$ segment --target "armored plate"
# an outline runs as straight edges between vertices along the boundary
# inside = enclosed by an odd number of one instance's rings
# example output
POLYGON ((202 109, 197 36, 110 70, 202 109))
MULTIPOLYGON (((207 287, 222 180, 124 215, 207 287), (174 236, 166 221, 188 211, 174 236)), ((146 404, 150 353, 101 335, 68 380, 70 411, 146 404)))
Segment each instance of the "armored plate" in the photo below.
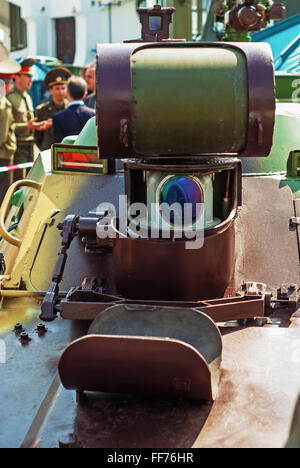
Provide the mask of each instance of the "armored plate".
MULTIPOLYGON (((152 398, 99 393, 87 393, 85 399, 77 405, 74 391, 64 389, 56 372, 59 360, 66 346, 75 339, 87 334, 87 325, 79 321, 70 322, 59 318, 54 322, 47 325, 48 331, 43 337, 34 332, 39 321, 40 303, 33 299, 7 299, 1 301, 0 331, 1 355, 0 369, 2 382, 0 393, 2 404, 0 426, 0 447, 54 447, 63 446, 132 448, 143 447, 284 447, 288 439, 294 409, 300 389, 299 359, 300 349, 300 325, 299 312, 293 315, 288 310, 281 312, 262 328, 256 327, 254 321, 243 328, 235 324, 220 327, 223 343, 220 386, 214 404, 205 405, 176 398, 152 398), (32 339, 28 344, 22 346, 12 329, 16 322, 22 322, 32 339)), ((277 178, 244 178, 244 207, 237 225, 238 241, 242 250, 244 239, 249 239, 241 261, 237 264, 237 282, 258 280, 277 288, 285 280, 299 283, 299 256, 297 238, 297 228, 289 228, 290 216, 295 216, 292 191, 277 178)), ((68 263, 68 269, 76 269, 76 264, 68 263)))
POLYGON ((237 286, 243 283, 246 278, 266 283, 269 288, 278 288, 283 283, 291 284, 292 283, 299 284, 299 261, 298 242, 296 228, 290 228, 290 219, 295 216, 293 194, 289 187, 279 178, 273 177, 243 177, 243 206, 237 221, 236 251, 235 284, 237 286))
POLYGON ((59 372, 63 385, 69 389, 143 394, 170 395, 203 400, 213 400, 216 394, 219 377, 219 370, 222 346, 220 334, 213 321, 203 313, 190 309, 125 305, 119 305, 106 310, 97 317, 90 328, 89 335, 77 340, 70 345, 63 354, 59 364, 59 372))
POLYGON ((24 349, 12 335, 8 350, 10 358, 5 371, 6 385, 1 388, 1 397, 6 399, 5 418, 0 421, 1 435, 0 446, 57 447, 61 446, 131 448, 145 447, 158 448, 219 447, 262 447, 284 447, 288 438, 294 408, 300 388, 300 374, 294 370, 299 367, 300 319, 294 318, 285 323, 279 321, 268 327, 221 327, 224 343, 220 385, 217 397, 213 404, 203 404, 179 398, 147 397, 101 393, 88 393, 78 405, 74 392, 63 388, 55 371, 57 361, 68 335, 67 327, 72 326, 70 322, 61 320, 49 325, 49 334, 40 342, 37 337, 24 349), (61 345, 51 342, 54 333, 63 327, 65 339, 59 334, 61 345), (15 378, 15 365, 10 361, 14 357, 22 361, 22 366, 17 369, 19 379, 15 378), (32 354, 40 352, 38 365, 32 366, 32 354), (14 398, 8 398, 8 391, 14 392, 14 398))

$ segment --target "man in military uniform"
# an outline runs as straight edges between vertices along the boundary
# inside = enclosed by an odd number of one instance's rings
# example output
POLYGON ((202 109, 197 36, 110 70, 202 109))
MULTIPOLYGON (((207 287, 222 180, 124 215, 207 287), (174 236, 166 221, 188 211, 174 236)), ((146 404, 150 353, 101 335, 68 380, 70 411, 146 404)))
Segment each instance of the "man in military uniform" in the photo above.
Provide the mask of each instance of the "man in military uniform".
MULTIPOLYGON (((17 62, 10 60, 0 61, 0 168, 14 164, 14 154, 17 147, 15 133, 13 111, 12 106, 5 96, 10 92, 12 84, 12 77, 21 70, 21 66, 17 62)), ((13 181, 13 171, 8 171, 6 172, 0 172, 0 203, 1 203, 9 187, 13 181)))
POLYGON ((55 143, 53 134, 52 121, 53 115, 67 108, 68 106, 68 101, 66 98, 66 93, 67 89, 66 84, 72 74, 69 70, 63 67, 58 67, 49 71, 45 77, 44 84, 49 90, 52 96, 50 100, 40 105, 36 108, 36 114, 37 122, 42 121, 47 121, 44 131, 35 131, 35 141, 40 150, 42 151, 50 148, 53 143, 55 143))
MULTIPOLYGON (((33 131, 42 129, 45 125, 45 122, 41 123, 37 123, 34 117, 34 111, 31 97, 28 92, 31 87, 33 82, 31 68, 35 62, 33 59, 28 58, 21 63, 21 71, 14 76, 15 83, 15 87, 12 93, 11 93, 6 97, 12 105, 15 122, 15 130, 17 141, 17 150, 14 159, 14 163, 17 164, 33 161, 33 152, 34 138, 33 131)), ((22 170, 18 170, 14 172, 14 181, 21 179, 26 177, 26 169, 22 170)))

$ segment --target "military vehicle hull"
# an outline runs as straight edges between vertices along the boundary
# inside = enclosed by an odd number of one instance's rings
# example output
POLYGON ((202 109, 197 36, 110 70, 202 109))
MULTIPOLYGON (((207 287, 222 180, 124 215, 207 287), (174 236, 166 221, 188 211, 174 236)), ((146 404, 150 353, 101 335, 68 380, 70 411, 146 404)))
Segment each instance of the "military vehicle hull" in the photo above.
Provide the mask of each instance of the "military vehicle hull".
MULTIPOLYGON (((229 165, 231 156, 226 153, 226 163, 217 155, 205 155, 197 167, 199 179, 207 174, 207 164, 214 173, 218 192, 223 181, 227 188, 224 199, 225 215, 218 220, 219 232, 224 233, 229 222, 232 236, 230 248, 233 272, 222 297, 213 297, 204 290, 200 298, 185 296, 181 302, 177 295, 142 298, 141 292, 132 290, 129 264, 144 275, 142 258, 130 247, 123 250, 124 268, 120 261, 118 268, 130 283, 129 295, 121 295, 116 280, 113 249, 119 241, 99 240, 99 222, 106 214, 102 205, 108 202, 117 207, 120 195, 129 192, 134 199, 133 179, 143 188, 145 177, 132 172, 125 185, 122 163, 102 162, 100 166, 92 156, 97 152, 97 126, 92 118, 75 141, 68 140, 39 155, 26 180, 10 187, 0 211, 1 263, 0 355, 2 414, 0 425, 0 447, 38 448, 173 448, 267 448, 284 447, 288 444, 294 409, 300 390, 299 360, 300 356, 299 265, 300 186, 298 169, 299 131, 299 103, 277 108, 273 145, 269 159, 252 157, 251 151, 241 163, 234 159, 234 168, 229 165), (238 163, 243 166, 242 193, 239 189, 238 163), (229 176, 217 179, 225 168, 229 176), (70 155, 80 156, 76 163, 70 155)), ((98 131, 114 132, 116 139, 106 138, 99 150, 109 153, 111 145, 131 153, 151 151, 165 172, 171 166, 158 159, 155 144, 162 148, 165 140, 159 129, 152 129, 156 138, 140 139, 137 115, 148 116, 142 107, 147 100, 135 96, 137 130, 133 144, 129 137, 131 91, 126 80, 122 81, 123 88, 111 94, 119 103, 113 109, 109 105, 111 79, 105 79, 104 116, 98 131)), ((240 117, 246 116, 249 127, 243 126, 243 139, 237 149, 242 154, 247 137, 249 145, 261 155, 268 154, 273 130, 273 74, 266 74, 268 93, 260 94, 265 103, 262 115, 253 116, 245 104, 240 117)), ((181 127, 179 112, 170 131, 183 132, 177 143, 184 148, 177 154, 176 147, 163 149, 174 153, 176 170, 185 174, 186 161, 180 161, 186 145, 196 140, 190 152, 198 158, 203 143, 194 129, 195 119, 191 119, 189 128, 181 127), (191 129, 193 139, 185 137, 191 129)), ((154 47, 143 46, 137 75, 155 58, 154 47)), ((258 110, 262 103, 255 92, 258 77, 251 69, 251 109, 258 110)), ((187 90, 183 112, 194 100, 187 90)), ((126 54, 123 71, 128 80, 129 59, 126 54)), ((223 44, 225 69, 230 48, 223 44)), ((103 67, 110 66, 111 53, 106 53, 103 67)), ((233 133, 223 135, 230 146, 233 133)), ((247 83, 246 73, 238 73, 242 82, 247 83)), ((176 58, 175 71, 180 69, 182 61, 176 58)), ((252 54, 247 45, 239 48, 252 54)), ((142 90, 144 79, 135 86, 142 90)), ((173 45, 161 45, 171 52, 173 45)), ((200 271, 199 282, 206 283, 200 271)), ((211 234, 213 227, 206 232, 207 239, 211 234)), ((193 58, 193 68, 200 62, 193 58)), ((136 47, 126 44, 127 51, 136 47)), ((198 54, 196 45, 191 55, 198 54)), ((236 68, 233 60, 230 72, 236 68)), ((216 143, 212 137, 209 146, 216 143)))
MULTIPOLYGON (((27 264, 34 290, 2 290, 1 315, 1 341, 5 346, 5 358, 1 364, 1 373, 4 384, 1 388, 3 402, 0 445, 14 447, 57 447, 62 446, 132 448, 144 447, 159 448, 218 447, 282 447, 286 444, 290 429, 293 409, 296 402, 300 386, 300 375, 295 371, 299 362, 300 322, 299 312, 292 309, 281 310, 260 322, 254 319, 249 323, 233 322, 218 324, 223 343, 220 386, 214 403, 189 402, 181 398, 157 398, 99 393, 89 393, 77 404, 75 392, 64 389, 57 373, 57 366, 64 348, 75 339, 85 335, 91 322, 62 320, 59 316, 54 322, 46 324, 48 331, 42 334, 37 331, 42 299, 54 267, 59 239, 52 243, 47 241, 47 255, 42 264, 47 271, 46 277, 40 279, 27 258, 36 258, 37 252, 43 252, 43 243, 39 244, 36 252, 27 252, 22 268, 23 278, 27 264), (18 321, 28 333, 31 341, 21 343, 13 327, 18 321), (48 251, 50 244, 53 252, 48 251)), ((284 177, 271 175, 262 177, 243 177, 243 191, 244 207, 236 223, 238 261, 232 286, 256 279, 266 282, 272 290, 283 284, 297 283, 299 254, 297 236, 297 227, 291 228, 289 223, 298 206, 289 187, 283 185, 284 177)), ((75 242, 70 251, 73 261, 66 265, 65 281, 61 287, 61 292, 79 283, 82 277, 94 274, 93 268, 84 266, 84 252, 79 242, 75 242)), ((119 175, 95 177, 102 188, 108 185, 111 194, 117 195, 122 187, 119 175)), ((80 205, 70 206, 69 199, 66 207, 57 214, 56 222, 62 221, 66 213, 80 210, 80 205)), ((56 237, 57 228, 49 223, 43 238, 51 233, 56 237)), ((89 176, 89 183, 83 186, 86 194, 91 190, 93 177, 89 176)), ((36 264, 37 272, 42 271, 41 266, 36 264)))

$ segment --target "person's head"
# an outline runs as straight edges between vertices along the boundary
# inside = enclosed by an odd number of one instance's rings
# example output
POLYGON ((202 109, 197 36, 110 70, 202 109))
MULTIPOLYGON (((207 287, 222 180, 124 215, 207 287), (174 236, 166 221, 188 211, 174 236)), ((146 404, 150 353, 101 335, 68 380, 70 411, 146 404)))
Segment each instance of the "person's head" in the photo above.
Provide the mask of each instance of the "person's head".
POLYGON ((61 84, 63 85, 55 85, 50 88, 49 89, 50 92, 53 100, 56 105, 62 105, 66 97, 67 88, 66 84, 61 84))
POLYGON ((0 91, 1 97, 8 95, 11 91, 12 89, 13 79, 11 78, 1 78, 0 76, 0 91))
POLYGON ((88 68, 87 69, 85 73, 85 82, 86 80, 88 90, 94 93, 95 91, 96 93, 96 66, 93 65, 88 68))
POLYGON ((15 75, 14 80, 15 78, 15 85, 18 90, 22 92, 28 91, 31 87, 33 82, 32 72, 31 67, 35 64, 35 60, 31 58, 26 58, 28 59, 23 60, 21 64, 21 69, 19 73, 15 75))
POLYGON ((18 74, 14 76, 15 83, 15 87, 22 92, 24 92, 30 90, 31 87, 33 82, 33 78, 32 75, 28 74, 18 74))
POLYGON ((76 101, 84 99, 87 93, 87 85, 85 81, 81 77, 73 76, 68 80, 67 85, 67 99, 70 101, 76 101))
POLYGON ((44 86, 48 88, 52 96, 53 101, 56 105, 61 106, 66 98, 67 86, 68 79, 73 75, 67 68, 63 67, 55 67, 48 72, 45 77, 44 82, 44 86))
POLYGON ((17 62, 13 60, 3 60, 1 61, 0 62, 0 89, 1 97, 2 97, 10 93, 12 86, 13 80, 13 76, 21 71, 21 65, 17 62))

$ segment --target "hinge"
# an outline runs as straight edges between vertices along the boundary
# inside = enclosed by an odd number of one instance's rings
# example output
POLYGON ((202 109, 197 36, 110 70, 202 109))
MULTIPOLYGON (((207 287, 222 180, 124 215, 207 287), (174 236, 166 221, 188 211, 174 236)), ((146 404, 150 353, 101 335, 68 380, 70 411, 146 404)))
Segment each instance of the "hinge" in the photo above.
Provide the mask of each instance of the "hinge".
POLYGON ((296 227, 300 225, 300 217, 291 217, 290 220, 290 227, 296 227))

